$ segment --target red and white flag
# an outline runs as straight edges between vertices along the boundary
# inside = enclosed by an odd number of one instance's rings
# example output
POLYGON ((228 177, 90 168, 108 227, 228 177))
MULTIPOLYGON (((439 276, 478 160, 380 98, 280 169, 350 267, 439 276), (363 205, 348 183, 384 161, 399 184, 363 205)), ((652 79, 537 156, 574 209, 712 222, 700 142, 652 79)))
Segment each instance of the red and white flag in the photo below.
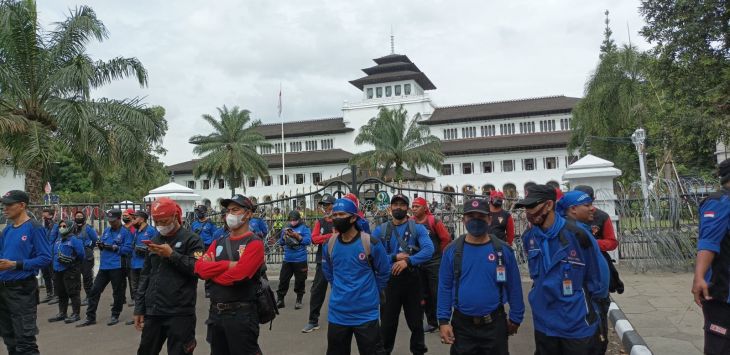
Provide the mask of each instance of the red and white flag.
POLYGON ((50 182, 47 182, 44 187, 44 190, 46 194, 50 194, 52 191, 52 190, 50 182))

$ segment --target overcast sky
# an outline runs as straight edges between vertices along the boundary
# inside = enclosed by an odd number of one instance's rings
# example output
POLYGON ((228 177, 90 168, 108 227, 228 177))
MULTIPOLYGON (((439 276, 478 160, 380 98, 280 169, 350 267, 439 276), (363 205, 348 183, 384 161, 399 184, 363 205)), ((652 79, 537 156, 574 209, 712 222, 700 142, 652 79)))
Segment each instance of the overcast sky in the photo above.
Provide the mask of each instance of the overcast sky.
POLYGON ((276 109, 279 84, 283 87, 284 118, 288 121, 340 116, 343 100, 358 101, 362 93, 347 82, 363 75, 360 69, 374 65, 371 59, 389 54, 391 25, 395 31, 395 53, 406 54, 428 76, 438 89, 430 92, 436 104, 442 106, 553 95, 582 96, 585 81, 597 63, 599 47, 603 37, 604 11, 609 10, 615 40, 619 44, 631 42, 644 50, 650 46, 637 34, 644 23, 638 12, 639 0, 586 0, 434 1, 430 0, 402 1, 269 1, 265 0, 229 1, 154 1, 150 0, 102 1, 37 0, 40 18, 44 25, 63 19, 69 8, 84 4, 92 6, 110 31, 110 39, 100 44, 93 43, 88 49, 94 59, 107 59, 117 56, 138 57, 149 72, 149 87, 141 88, 130 79, 100 89, 95 95, 116 98, 142 96, 149 105, 161 105, 166 109, 169 128, 164 144, 169 153, 161 159, 169 165, 193 158, 188 138, 193 135, 209 133, 210 129, 200 117, 203 113, 216 114, 216 107, 237 105, 250 110, 253 117, 267 123, 277 122, 276 109))

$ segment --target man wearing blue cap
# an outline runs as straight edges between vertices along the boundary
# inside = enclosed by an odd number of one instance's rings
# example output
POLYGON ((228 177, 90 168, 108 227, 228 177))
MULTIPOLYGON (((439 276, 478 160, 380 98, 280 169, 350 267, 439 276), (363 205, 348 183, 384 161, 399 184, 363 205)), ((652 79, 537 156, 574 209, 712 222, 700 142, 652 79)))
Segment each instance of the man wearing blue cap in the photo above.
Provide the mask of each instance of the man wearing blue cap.
POLYGON ((377 239, 359 230, 358 223, 360 217, 356 206, 350 199, 342 198, 335 201, 332 213, 332 221, 336 235, 330 238, 322 252, 322 272, 331 286, 328 315, 329 324, 327 337, 328 341, 327 355, 350 355, 352 336, 355 336, 359 353, 363 355, 373 355, 379 352, 378 344, 381 344, 379 322, 381 298, 390 276, 390 264, 388 256, 382 243, 377 239))

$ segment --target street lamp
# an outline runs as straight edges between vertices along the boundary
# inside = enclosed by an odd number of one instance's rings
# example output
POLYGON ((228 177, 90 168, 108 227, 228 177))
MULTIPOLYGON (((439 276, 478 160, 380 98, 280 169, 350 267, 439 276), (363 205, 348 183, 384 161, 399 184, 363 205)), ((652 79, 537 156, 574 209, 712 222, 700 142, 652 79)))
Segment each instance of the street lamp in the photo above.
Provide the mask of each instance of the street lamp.
POLYGON ((648 201, 648 189, 646 173, 645 160, 645 147, 646 133, 643 128, 638 128, 631 136, 632 143, 635 145, 638 154, 640 167, 641 186, 643 195, 644 203, 645 216, 649 216, 648 201))

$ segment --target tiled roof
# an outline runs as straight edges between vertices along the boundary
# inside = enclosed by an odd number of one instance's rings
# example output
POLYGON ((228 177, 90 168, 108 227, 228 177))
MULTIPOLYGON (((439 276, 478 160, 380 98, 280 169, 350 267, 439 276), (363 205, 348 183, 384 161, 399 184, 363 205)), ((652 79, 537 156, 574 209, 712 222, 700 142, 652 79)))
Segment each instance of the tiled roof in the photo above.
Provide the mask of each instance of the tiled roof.
POLYGON ((580 100, 579 98, 560 96, 545 97, 506 101, 474 104, 443 107, 436 108, 428 120, 422 121, 421 124, 431 125, 451 123, 520 117, 551 114, 570 113, 575 106, 580 100))
POLYGON ((497 136, 455 140, 442 141, 441 147, 444 154, 448 156, 459 155, 484 153, 505 152, 555 148, 562 148, 567 147, 571 132, 569 131, 562 131, 558 132, 514 135, 497 136))
MULTIPOLYGON (((288 153, 285 154, 286 167, 293 167, 317 165, 342 164, 348 162, 353 155, 352 153, 339 149, 315 151, 306 152, 288 153)), ((184 174, 191 173, 200 159, 195 159, 172 165, 165 167, 169 171, 178 174, 184 174)), ((261 155, 267 163, 269 169, 281 167, 281 154, 261 155)))
MULTIPOLYGON (((353 131, 355 129, 347 127, 342 117, 336 117, 334 118, 316 119, 312 120, 287 122, 284 123, 284 137, 297 137, 318 135, 343 133, 353 131)), ((268 139, 281 138, 281 123, 272 123, 260 125, 257 130, 268 139)))

